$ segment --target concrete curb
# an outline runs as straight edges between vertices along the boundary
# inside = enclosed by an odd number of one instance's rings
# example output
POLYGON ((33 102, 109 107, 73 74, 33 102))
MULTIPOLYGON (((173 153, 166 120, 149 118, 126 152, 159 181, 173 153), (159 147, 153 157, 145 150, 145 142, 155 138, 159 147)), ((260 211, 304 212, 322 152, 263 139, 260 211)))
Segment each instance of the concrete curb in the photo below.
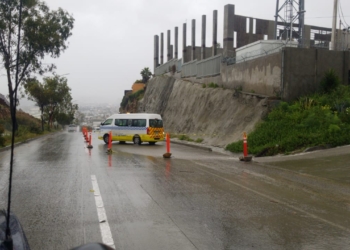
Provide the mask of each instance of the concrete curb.
POLYGON ((233 153, 229 151, 227 151, 223 148, 215 146, 203 145, 195 143, 184 141, 177 139, 173 139, 175 138, 171 139, 171 143, 187 146, 195 148, 204 150, 204 151, 217 153, 231 157, 237 158, 238 161, 239 159, 239 157, 243 154, 239 153, 233 153))
POLYGON ((200 149, 207 151, 214 151, 211 148, 211 147, 206 146, 202 145, 198 145, 191 143, 183 141, 182 141, 171 139, 171 143, 182 145, 185 145, 186 146, 195 148, 200 149))
MULTIPOLYGON (((33 138, 28 139, 24 141, 15 143, 14 146, 15 147, 19 146, 23 144, 31 142, 31 141, 39 139, 45 137, 49 135, 51 135, 62 132, 63 131, 58 131, 56 132, 55 132, 43 135, 33 138)), ((0 152, 3 152, 11 149, 11 145, 7 146, 6 146, 2 148, 0 148, 0 152)))

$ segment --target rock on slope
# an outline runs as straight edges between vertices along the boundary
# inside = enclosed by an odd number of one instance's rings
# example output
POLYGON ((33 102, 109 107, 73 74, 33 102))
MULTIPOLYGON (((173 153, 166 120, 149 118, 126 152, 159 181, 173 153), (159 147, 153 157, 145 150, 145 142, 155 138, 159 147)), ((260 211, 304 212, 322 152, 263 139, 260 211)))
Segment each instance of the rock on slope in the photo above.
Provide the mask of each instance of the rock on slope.
POLYGON ((267 98, 259 97, 253 94, 243 94, 237 91, 220 88, 203 88, 202 85, 165 76, 159 76, 154 78, 147 84, 147 88, 143 99, 138 102, 138 112, 157 113, 162 115, 164 122, 165 131, 174 134, 185 134, 193 139, 202 138, 206 144, 223 147, 232 142, 242 139, 243 132, 249 133, 267 112, 267 98))

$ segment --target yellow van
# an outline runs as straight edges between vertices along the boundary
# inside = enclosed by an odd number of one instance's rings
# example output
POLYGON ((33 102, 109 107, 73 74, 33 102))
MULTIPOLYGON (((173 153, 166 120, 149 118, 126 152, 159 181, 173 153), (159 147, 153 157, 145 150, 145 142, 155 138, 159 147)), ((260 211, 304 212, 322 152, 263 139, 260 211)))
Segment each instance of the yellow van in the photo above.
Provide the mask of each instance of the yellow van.
POLYGON ((129 141, 139 145, 146 141, 153 146, 156 142, 164 140, 164 132, 163 123, 161 115, 157 114, 139 113, 134 113, 132 114, 116 114, 109 117, 103 122, 101 123, 98 138, 102 140, 107 144, 109 139, 109 132, 112 132, 112 141, 118 141, 122 143, 129 141))

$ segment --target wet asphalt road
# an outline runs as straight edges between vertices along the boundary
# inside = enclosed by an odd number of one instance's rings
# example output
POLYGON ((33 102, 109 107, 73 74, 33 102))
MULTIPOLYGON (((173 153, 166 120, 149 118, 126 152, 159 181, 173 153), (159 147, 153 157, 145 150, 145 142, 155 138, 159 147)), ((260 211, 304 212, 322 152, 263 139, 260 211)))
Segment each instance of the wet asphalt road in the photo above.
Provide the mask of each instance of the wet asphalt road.
MULTIPOLYGON (((106 155, 107 146, 93 134, 93 149, 88 150, 81 133, 61 132, 16 147, 12 210, 20 219, 32 249, 68 249, 89 242, 109 242, 117 249, 350 249, 350 205, 349 164, 345 161, 332 168, 323 166, 314 175, 312 169, 319 167, 308 160, 299 160, 292 164, 281 161, 264 161, 249 163, 239 162, 236 157, 174 144, 171 145, 172 159, 163 159, 162 155, 165 151, 165 143, 154 145, 113 144, 113 155, 106 155), (105 211, 105 220, 99 221, 101 210, 105 211), (103 205, 97 201, 96 197, 101 198, 103 205)), ((10 151, 0 152, 0 208, 6 208, 8 173, 10 151)))

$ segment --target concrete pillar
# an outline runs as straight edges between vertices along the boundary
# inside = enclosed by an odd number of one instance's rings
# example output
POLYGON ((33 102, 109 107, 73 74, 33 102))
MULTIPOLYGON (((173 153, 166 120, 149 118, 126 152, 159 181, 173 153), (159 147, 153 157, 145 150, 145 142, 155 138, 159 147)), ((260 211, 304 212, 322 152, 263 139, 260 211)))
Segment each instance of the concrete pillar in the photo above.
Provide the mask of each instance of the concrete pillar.
POLYGON ((160 36, 156 35, 154 37, 154 73, 155 73, 157 66, 158 68, 159 62, 159 37, 160 36))
POLYGON ((202 15, 202 29, 201 46, 201 60, 204 60, 206 57, 205 53, 206 47, 206 15, 202 15))
POLYGON ((162 64, 165 62, 163 61, 164 55, 164 35, 165 34, 161 33, 161 39, 160 54, 160 64, 162 64))
POLYGON ((171 60, 171 50, 170 45, 171 33, 169 29, 167 32, 167 61, 171 60))
POLYGON ((183 29, 182 50, 182 57, 183 63, 187 62, 186 53, 187 55, 187 40, 186 42, 187 36, 186 38, 187 32, 187 27, 186 23, 183 23, 183 29))
POLYGON ((303 33, 303 38, 304 44, 303 42, 304 48, 310 48, 311 44, 310 45, 311 33, 311 26, 307 25, 304 25, 304 30, 303 28, 304 35, 303 33))
POLYGON ((214 10, 213 13, 213 32, 212 36, 213 34, 212 41, 212 56, 218 55, 217 54, 217 10, 214 10))
POLYGON ((223 35, 224 33, 223 40, 223 50, 224 56, 234 56, 233 50, 233 38, 234 26, 235 6, 230 4, 224 6, 224 30, 223 35))
POLYGON ((178 59, 178 27, 175 27, 175 39, 174 43, 175 47, 175 56, 174 54, 175 57, 173 58, 178 59))
POLYGON ((192 61, 196 59, 195 50, 196 49, 195 46, 195 29, 196 21, 194 18, 192 21, 192 35, 191 40, 192 38, 192 44, 191 59, 192 61))

